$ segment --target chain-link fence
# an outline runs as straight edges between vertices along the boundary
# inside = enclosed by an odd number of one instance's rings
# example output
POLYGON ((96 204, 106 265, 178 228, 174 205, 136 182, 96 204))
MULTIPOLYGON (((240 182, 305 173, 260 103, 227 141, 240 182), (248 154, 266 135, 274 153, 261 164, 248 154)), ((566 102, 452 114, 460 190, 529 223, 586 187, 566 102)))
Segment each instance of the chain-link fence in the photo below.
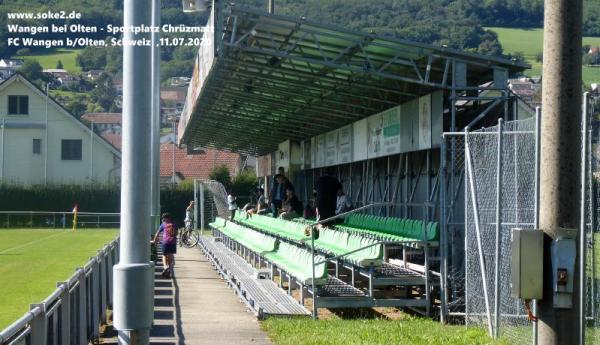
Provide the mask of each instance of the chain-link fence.
POLYGON ((465 265, 466 324, 486 325, 491 333, 519 344, 531 343, 531 326, 522 302, 512 297, 510 291, 510 254, 511 249, 510 232, 512 228, 533 228, 535 221, 536 167, 535 123, 533 119, 501 123, 496 126, 465 133, 465 211, 465 244, 466 248, 465 265))
MULTIPOLYGON (((512 228, 533 228, 537 222, 536 215, 539 174, 536 139, 536 119, 513 121, 475 131, 460 133, 447 133, 442 147, 442 160, 445 171, 441 198, 442 202, 444 234, 442 242, 445 266, 442 279, 446 288, 444 308, 447 316, 461 316, 467 324, 486 327, 490 333, 518 344, 535 343, 535 333, 522 301, 511 297, 510 284, 511 249, 510 232, 512 228)), ((585 149, 581 143, 585 158, 584 218, 586 247, 585 264, 586 269, 585 300, 586 344, 600 344, 600 280, 598 276, 600 261, 597 251, 597 242, 599 238, 597 220, 600 215, 600 129, 595 121, 597 111, 588 99, 585 107, 588 126, 584 131, 585 149)))

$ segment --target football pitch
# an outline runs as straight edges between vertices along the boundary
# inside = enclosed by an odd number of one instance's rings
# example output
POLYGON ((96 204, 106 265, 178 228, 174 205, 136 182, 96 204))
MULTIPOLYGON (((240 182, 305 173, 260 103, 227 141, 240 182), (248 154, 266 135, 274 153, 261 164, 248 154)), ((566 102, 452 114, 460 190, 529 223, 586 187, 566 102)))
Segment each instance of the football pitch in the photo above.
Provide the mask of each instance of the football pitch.
POLYGON ((65 280, 73 274, 76 267, 81 267, 105 245, 117 236, 118 231, 114 229, 106 230, 102 229, 78 230, 16 229, 0 229, 0 285, 0 330, 12 323, 28 310, 31 303, 38 303, 48 296, 56 287, 56 282, 65 280))

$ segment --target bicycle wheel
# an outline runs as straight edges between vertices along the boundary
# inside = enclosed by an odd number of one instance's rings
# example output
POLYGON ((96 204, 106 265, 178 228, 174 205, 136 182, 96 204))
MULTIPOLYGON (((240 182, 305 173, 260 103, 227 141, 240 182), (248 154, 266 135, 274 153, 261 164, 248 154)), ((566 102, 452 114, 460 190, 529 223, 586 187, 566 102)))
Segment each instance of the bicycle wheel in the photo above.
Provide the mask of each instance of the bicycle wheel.
POLYGON ((196 246, 199 240, 199 235, 197 231, 193 230, 187 230, 182 233, 182 238, 181 236, 182 243, 185 247, 190 248, 196 246))

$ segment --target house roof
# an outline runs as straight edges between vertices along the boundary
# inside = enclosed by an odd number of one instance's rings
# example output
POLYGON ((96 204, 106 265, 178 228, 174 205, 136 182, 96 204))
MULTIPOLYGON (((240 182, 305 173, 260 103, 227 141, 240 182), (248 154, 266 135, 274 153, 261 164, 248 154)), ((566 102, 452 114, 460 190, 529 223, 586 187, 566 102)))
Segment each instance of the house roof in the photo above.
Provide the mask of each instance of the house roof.
POLYGON ((207 179, 213 167, 225 164, 232 175, 239 169, 241 158, 239 154, 235 153, 210 149, 204 150, 204 153, 188 155, 186 149, 180 149, 170 143, 165 143, 160 146, 160 177, 172 176, 173 172, 173 159, 175 162, 175 174, 179 173, 184 179, 192 178, 207 179))
POLYGON ((92 122, 96 124, 122 124, 122 113, 86 113, 80 118, 87 123, 91 123, 92 122))
POLYGON ((107 132, 99 134, 103 137, 103 138, 120 151, 122 147, 122 138, 121 134, 118 134, 107 132))
POLYGON ((185 87, 162 87, 160 93, 160 95, 161 99, 179 102, 183 102, 185 100, 187 93, 187 88, 185 87))
MULTIPOLYGON (((45 94, 45 92, 36 85, 29 80, 19 72, 15 72, 11 77, 1 82, 0 83, 0 90, 9 85, 16 80, 19 80, 36 92, 39 96, 44 97, 48 97, 50 103, 56 106, 68 119, 72 121, 81 128, 87 131, 91 131, 88 127, 61 104, 57 101, 51 96, 45 94)), ((96 133, 92 134, 98 139, 100 143, 104 145, 114 154, 120 159, 121 155, 120 151, 109 142, 102 137, 96 133)))

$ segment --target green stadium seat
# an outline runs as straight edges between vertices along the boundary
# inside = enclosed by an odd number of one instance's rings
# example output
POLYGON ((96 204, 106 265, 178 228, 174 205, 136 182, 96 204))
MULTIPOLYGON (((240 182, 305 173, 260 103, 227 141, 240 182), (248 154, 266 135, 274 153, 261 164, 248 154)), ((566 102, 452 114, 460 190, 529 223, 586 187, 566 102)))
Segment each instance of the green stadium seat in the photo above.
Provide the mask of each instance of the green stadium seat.
MULTIPOLYGON (((311 251, 285 242, 280 242, 277 251, 264 254, 265 258, 282 269, 305 285, 312 285, 312 256, 311 251)), ((327 272, 325 263, 320 264, 315 266, 315 285, 324 285, 327 280, 327 272)), ((315 262, 319 262, 325 259, 322 255, 315 255, 315 262)))

